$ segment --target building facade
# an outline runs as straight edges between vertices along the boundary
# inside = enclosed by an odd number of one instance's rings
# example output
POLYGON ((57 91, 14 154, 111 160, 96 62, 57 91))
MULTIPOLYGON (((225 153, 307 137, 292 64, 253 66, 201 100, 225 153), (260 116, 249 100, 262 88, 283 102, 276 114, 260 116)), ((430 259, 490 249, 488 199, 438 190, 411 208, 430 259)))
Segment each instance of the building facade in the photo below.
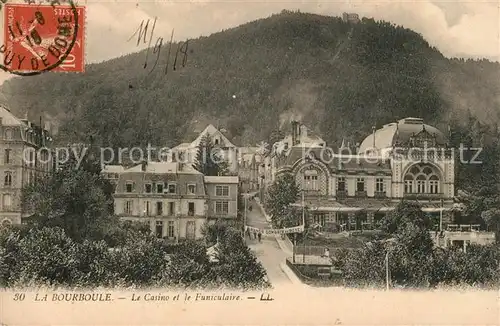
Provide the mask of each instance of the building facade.
POLYGON ((189 143, 183 143, 173 148, 171 152, 171 157, 166 159, 169 161, 177 161, 189 164, 195 164, 198 151, 198 147, 202 141, 204 137, 208 136, 215 148, 217 148, 221 156, 228 164, 228 170, 235 174, 238 170, 238 147, 231 143, 223 133, 212 125, 210 124, 203 130, 193 142, 189 143))
POLYGON ((259 177, 259 168, 263 161, 264 156, 261 153, 261 149, 257 147, 240 147, 239 150, 238 171, 238 175, 240 179, 240 186, 242 192, 254 191, 258 190, 260 186, 259 177))
POLYGON ((157 237, 173 240, 188 239, 197 239, 202 237, 201 231, 205 222, 221 218, 235 221, 237 217, 238 185, 238 177, 207 177, 195 170, 188 164, 173 162, 168 163, 148 162, 125 170, 119 173, 114 196, 115 214, 126 220, 147 222, 157 237))
POLYGON ((326 231, 336 232, 369 229, 375 228, 378 222, 402 200, 417 202, 422 206, 422 210, 432 217, 437 229, 444 230, 454 225, 454 212, 457 208, 455 201, 455 151, 448 147, 445 135, 419 118, 406 118, 373 131, 360 145, 356 153, 350 153, 350 150, 328 148, 319 143, 310 145, 302 145, 295 140, 297 132, 292 132, 292 146, 280 153, 275 153, 268 159, 271 166, 268 170, 275 171, 274 175, 264 177, 273 180, 281 174, 290 173, 295 176, 296 181, 301 190, 301 199, 294 205, 308 208, 309 222, 326 231))
POLYGON ((36 179, 53 170, 53 158, 49 148, 52 140, 47 130, 25 119, 17 119, 5 106, 0 106, 0 141, 1 145, 0 156, 1 168, 0 173, 2 177, 0 194, 1 198, 0 207, 0 225, 21 224, 23 218, 31 215, 31 212, 23 209, 21 201, 21 192, 23 187, 31 183, 36 182, 36 179))

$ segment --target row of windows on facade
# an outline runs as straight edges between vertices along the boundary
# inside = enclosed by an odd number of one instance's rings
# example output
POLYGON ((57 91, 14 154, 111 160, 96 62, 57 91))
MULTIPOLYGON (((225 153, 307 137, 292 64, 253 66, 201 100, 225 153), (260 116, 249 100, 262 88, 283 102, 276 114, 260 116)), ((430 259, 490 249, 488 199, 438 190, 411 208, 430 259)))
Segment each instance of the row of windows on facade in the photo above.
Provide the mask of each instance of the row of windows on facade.
MULTIPOLYGON (((4 164, 10 164, 14 163, 12 159, 12 149, 5 149, 4 152, 4 164)), ((27 163, 28 166, 30 166, 34 167, 36 163, 35 156, 35 152, 31 151, 29 153, 29 159, 27 163)), ((40 154, 41 155, 40 160, 43 162, 48 162, 49 154, 45 151, 40 154)))
MULTIPOLYGON (((4 186, 6 187, 10 187, 13 185, 13 181, 12 172, 7 171, 7 172, 4 173, 4 186)), ((35 180, 35 173, 32 171, 30 171, 28 175, 27 173, 27 183, 29 184, 35 180)))
MULTIPOLYGON (((167 237, 172 238, 175 236, 175 226, 174 221, 168 221, 167 228, 167 237)), ((156 221, 156 236, 160 238, 163 237, 163 228, 164 226, 163 221, 156 221)))
MULTIPOLYGON (((313 223, 318 224, 324 226, 329 222, 333 222, 341 224, 356 223, 367 223, 368 219, 368 215, 366 212, 360 211, 350 217, 348 213, 343 212, 327 213, 315 213, 312 217, 313 223)), ((375 212, 373 215, 373 222, 376 223, 382 220, 386 214, 385 213, 375 212)))
MULTIPOLYGON (((320 190, 320 185, 318 181, 318 175, 304 175, 304 186, 305 190, 311 190, 316 191, 320 190)), ((385 182, 383 178, 376 178, 375 183, 375 192, 385 192, 385 182)), ((337 180, 337 191, 342 192, 347 190, 347 186, 345 177, 338 177, 337 180)), ((356 191, 361 192, 366 191, 366 180, 363 178, 356 178, 356 191)))
MULTIPOLYGON (((177 194, 177 184, 168 184, 166 189, 164 189, 164 183, 146 183, 144 189, 145 193, 160 193, 160 194, 164 193, 177 194)), ((229 196, 229 186, 216 186, 216 196, 229 196)), ((126 182, 126 193, 132 193, 135 188, 135 183, 131 182, 126 182)), ((188 184, 187 189, 187 194, 196 194, 196 184, 188 184)))
MULTIPOLYGON (((26 141, 32 143, 34 143, 35 142, 37 138, 33 132, 27 132, 26 135, 26 141)), ((13 140, 13 130, 11 129, 6 129, 4 132, 4 139, 7 140, 13 140)))
MULTIPOLYGON (((422 175, 415 177, 411 175, 407 175, 404 180, 405 188, 405 193, 422 193, 439 194, 439 178, 435 175, 433 175, 426 177, 422 175)), ((312 176, 304 175, 304 190, 320 191, 320 186, 317 176, 312 176)), ((386 189, 385 184, 385 180, 382 178, 375 178, 375 193, 385 193, 386 189)), ((356 178, 356 192, 362 192, 366 191, 366 180, 363 178, 356 178)), ((347 191, 347 185, 344 177, 339 177, 337 180, 337 186, 336 190, 339 192, 343 192, 347 191)))
MULTIPOLYGON (((163 206, 163 202, 156 202, 156 214, 153 214, 152 206, 150 201, 144 201, 144 212, 146 216, 151 216, 153 215, 160 216, 164 214, 163 206)), ((216 214, 221 215, 229 215, 229 201, 215 201, 215 210, 216 214)), ((134 209, 134 202, 130 200, 125 202, 124 211, 125 214, 133 214, 134 209)), ((189 201, 188 206, 188 216, 194 216, 196 212, 195 211, 195 203, 189 201)), ((175 215, 176 211, 175 209, 176 207, 174 202, 170 202, 168 206, 168 215, 175 215)))

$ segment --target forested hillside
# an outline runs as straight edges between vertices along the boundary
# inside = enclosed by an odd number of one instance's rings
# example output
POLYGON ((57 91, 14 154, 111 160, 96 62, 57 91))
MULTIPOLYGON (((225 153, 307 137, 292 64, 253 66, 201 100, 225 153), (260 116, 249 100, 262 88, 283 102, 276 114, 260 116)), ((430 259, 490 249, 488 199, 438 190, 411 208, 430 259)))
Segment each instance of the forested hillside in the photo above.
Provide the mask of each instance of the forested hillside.
POLYGON ((150 53, 148 68, 144 69, 145 51, 89 66, 84 74, 65 74, 49 73, 34 77, 16 78, 5 83, 3 88, 14 112, 21 116, 29 108, 29 117, 37 122, 40 115, 59 123, 59 139, 85 140, 91 135, 101 143, 110 146, 173 145, 187 139, 192 140, 193 131, 198 131, 210 122, 225 128, 229 137, 241 144, 254 144, 268 136, 295 114, 331 143, 346 137, 360 142, 374 124, 378 126, 408 116, 422 117, 444 130, 452 120, 467 124, 472 116, 488 124, 495 130, 499 118, 500 90, 500 64, 486 61, 468 61, 445 58, 416 32, 388 23, 366 19, 355 25, 345 23, 339 18, 300 13, 283 12, 276 15, 189 42, 188 60, 184 68, 164 74, 167 46, 163 47, 157 67, 151 72, 157 54, 150 53))

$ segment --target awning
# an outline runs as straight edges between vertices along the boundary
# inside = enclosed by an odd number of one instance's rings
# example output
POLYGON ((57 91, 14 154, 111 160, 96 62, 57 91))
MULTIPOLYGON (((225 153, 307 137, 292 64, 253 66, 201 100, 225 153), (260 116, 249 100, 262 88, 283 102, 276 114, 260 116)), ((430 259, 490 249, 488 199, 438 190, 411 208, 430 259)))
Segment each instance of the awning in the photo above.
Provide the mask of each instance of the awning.
POLYGON ((312 208, 312 210, 324 211, 333 212, 354 212, 363 210, 365 208, 359 207, 353 207, 345 206, 343 207, 322 207, 312 208))
MULTIPOLYGON (((353 212, 360 211, 364 209, 363 207, 355 207, 343 205, 336 203, 332 203, 332 205, 326 206, 322 206, 310 204, 308 206, 307 202, 304 206, 306 207, 310 210, 312 211, 331 212, 353 212)), ((290 204, 290 206, 299 207, 303 207, 302 203, 292 203, 294 204, 290 204)))
POLYGON ((427 212, 433 212, 450 211, 454 209, 451 207, 442 207, 438 208, 432 207, 424 207, 423 206, 422 211, 427 212))
MULTIPOLYGON (((315 204, 305 204, 311 211, 328 212, 356 212, 364 210, 372 212, 389 212, 394 210, 397 204, 395 202, 393 206, 383 206, 381 205, 377 207, 372 205, 368 206, 363 205, 355 206, 351 206, 343 205, 334 201, 330 206, 329 203, 321 205, 321 204, 313 205, 315 204)), ((432 206, 432 205, 427 206, 422 204, 422 211, 424 212, 431 213, 445 211, 450 211, 454 209, 453 207, 443 207, 439 205, 432 206)), ((302 207, 302 203, 294 203, 290 206, 298 207, 302 207)))

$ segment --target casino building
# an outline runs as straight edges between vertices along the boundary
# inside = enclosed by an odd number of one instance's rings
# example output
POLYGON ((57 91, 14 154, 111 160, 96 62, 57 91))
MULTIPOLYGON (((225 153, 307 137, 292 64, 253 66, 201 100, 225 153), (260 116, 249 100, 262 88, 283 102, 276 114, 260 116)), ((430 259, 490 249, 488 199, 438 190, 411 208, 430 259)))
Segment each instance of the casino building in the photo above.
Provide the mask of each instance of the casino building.
MULTIPOLYGON (((456 226, 459 230, 462 226, 454 225, 454 213, 459 205, 455 201, 455 151, 448 147, 446 137, 441 131, 427 124, 421 118, 406 118, 396 122, 387 124, 366 137, 355 150, 342 146, 336 149, 327 148, 323 142, 301 143, 300 136, 302 128, 298 122, 292 122, 292 136, 284 139, 284 150, 279 153, 275 150, 269 158, 267 171, 263 175, 263 179, 275 178, 284 173, 292 173, 302 191, 302 198, 294 205, 307 207, 309 211, 309 222, 319 227, 322 231, 335 232, 372 229, 376 227, 377 223, 403 199, 420 203, 423 211, 430 214, 438 230, 441 224, 443 230, 456 226)), ((468 232, 475 227, 468 225, 468 232)))

